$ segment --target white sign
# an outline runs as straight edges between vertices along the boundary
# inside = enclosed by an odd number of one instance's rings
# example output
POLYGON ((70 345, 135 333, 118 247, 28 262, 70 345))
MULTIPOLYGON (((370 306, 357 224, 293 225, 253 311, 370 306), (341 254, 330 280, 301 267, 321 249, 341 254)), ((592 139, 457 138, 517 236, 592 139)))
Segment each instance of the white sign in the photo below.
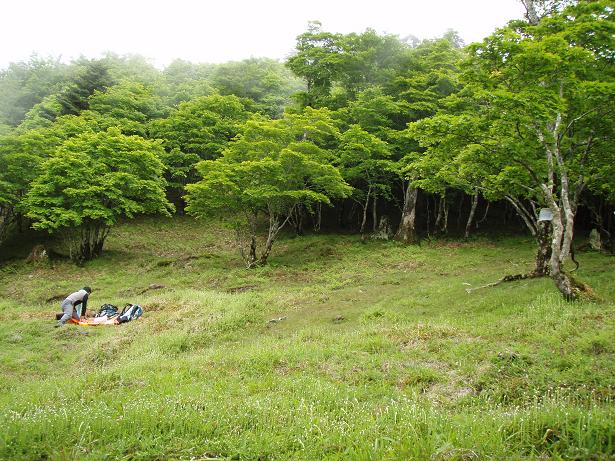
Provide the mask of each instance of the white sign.
POLYGON ((542 208, 540 211, 538 220, 539 222, 546 221, 552 221, 553 217, 552 211, 548 208, 542 208))

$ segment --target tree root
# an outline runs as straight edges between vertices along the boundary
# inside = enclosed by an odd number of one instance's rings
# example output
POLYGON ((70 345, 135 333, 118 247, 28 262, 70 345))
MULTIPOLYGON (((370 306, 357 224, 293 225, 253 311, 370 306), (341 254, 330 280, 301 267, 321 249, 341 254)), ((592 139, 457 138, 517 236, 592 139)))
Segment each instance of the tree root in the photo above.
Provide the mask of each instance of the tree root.
POLYGON ((582 299, 588 301, 601 301, 601 299, 593 290, 589 285, 579 280, 572 276, 568 272, 568 277, 571 283, 573 295, 569 300, 573 301, 582 299))
POLYGON ((501 284, 507 282, 529 279, 544 277, 546 275, 533 272, 523 274, 507 275, 503 277, 495 282, 491 283, 481 286, 472 288, 468 288, 465 290, 467 293, 471 293, 474 291, 485 288, 493 287, 501 284))
MULTIPOLYGON (((585 283, 573 277, 568 273, 567 275, 572 286, 572 295, 566 298, 571 301, 582 299, 589 301, 600 301, 601 297, 597 296, 591 287, 585 283)), ((495 282, 472 288, 466 288, 466 292, 470 294, 474 291, 485 288, 493 287, 502 284, 502 283, 528 279, 539 278, 547 276, 549 274, 542 274, 535 272, 531 272, 526 274, 507 275, 503 277, 495 282)))

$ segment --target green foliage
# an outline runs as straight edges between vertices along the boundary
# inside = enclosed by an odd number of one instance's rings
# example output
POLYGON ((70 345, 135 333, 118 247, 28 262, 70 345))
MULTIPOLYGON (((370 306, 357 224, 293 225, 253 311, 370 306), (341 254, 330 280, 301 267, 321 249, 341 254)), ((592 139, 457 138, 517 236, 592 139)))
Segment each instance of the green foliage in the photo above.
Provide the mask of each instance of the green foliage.
POLYGON ((121 128, 123 133, 128 134, 146 135, 146 123, 151 120, 163 117, 166 111, 162 99, 154 94, 153 89, 137 82, 126 81, 108 88, 105 92, 97 91, 89 98, 89 106, 91 110, 114 120, 117 126, 121 128))
POLYGON ((403 102, 403 106, 407 113, 408 121, 416 121, 436 114, 442 107, 443 99, 455 93, 460 89, 458 65, 464 54, 449 37, 433 40, 426 40, 407 53, 408 66, 395 77, 388 85, 388 91, 396 95, 403 102))
POLYGON ((614 70, 612 65, 606 67, 597 47, 590 42, 595 30, 598 35, 608 23, 607 19, 589 15, 600 10, 600 2, 590 2, 558 16, 544 18, 538 26, 531 27, 523 22, 522 30, 502 29, 481 43, 469 47, 470 57, 464 64, 464 79, 466 86, 460 97, 449 98, 449 112, 411 125, 410 134, 428 149, 424 154, 416 154, 411 162, 417 184, 428 189, 430 183, 447 184, 464 189, 478 185, 491 198, 507 195, 537 199, 542 196, 541 183, 548 183, 548 158, 544 153, 554 142, 563 154, 565 164, 554 167, 565 169, 571 184, 588 182, 593 188, 600 189, 599 182, 606 179, 610 145, 613 120, 614 70))
POLYGON ((391 154, 389 145, 375 136, 362 129, 359 125, 351 125, 349 129, 343 133, 340 139, 339 156, 335 163, 339 166, 345 180, 354 187, 353 196, 366 209, 369 199, 376 200, 376 197, 391 198, 391 186, 397 173, 395 164, 390 158, 391 154))
POLYGON ((164 83, 159 87, 164 96, 166 96, 172 105, 174 105, 200 97, 212 95, 215 91, 211 84, 211 79, 215 66, 206 64, 195 64, 179 59, 177 59, 164 69, 162 75, 164 83))
POLYGON ((31 183, 41 172, 41 163, 53 153, 56 147, 62 143, 66 138, 59 130, 47 129, 38 129, 20 132, 15 130, 4 136, 0 136, 0 243, 6 237, 8 228, 23 210, 21 208, 21 200, 30 188, 31 183))
POLYGON ((248 113, 237 96, 227 96, 213 95, 200 97, 180 104, 177 109, 173 110, 167 118, 153 121, 149 127, 150 138, 162 139, 166 152, 162 158, 167 168, 167 178, 172 188, 181 190, 187 182, 194 180, 194 165, 200 160, 218 158, 229 141, 239 133, 243 124, 248 117, 248 113))
MULTIPOLYGON (((158 84, 160 79, 160 73, 145 57, 135 54, 118 55, 114 53, 108 52, 98 61, 108 69, 109 75, 114 82, 119 82, 126 81, 137 82, 149 88, 158 84)), ((88 61, 84 59, 78 59, 75 64, 87 64, 88 61)))
POLYGON ((75 79, 57 96, 57 100, 61 108, 61 115, 78 115, 80 112, 89 108, 89 97, 96 91, 103 90, 114 83, 112 77, 110 76, 108 67, 103 61, 91 61, 86 62, 75 79))
POLYGON ((47 127, 51 126, 54 121, 62 115, 62 106, 59 101, 57 94, 53 94, 46 97, 39 103, 35 105, 25 114, 23 122, 19 126, 20 129, 33 129, 47 127))
POLYGON ((187 186, 187 212, 198 217, 204 217, 221 212, 226 215, 235 213, 246 217, 250 244, 250 254, 242 253, 248 266, 265 263, 274 240, 298 206, 310 209, 317 203, 330 204, 330 199, 347 196, 350 190, 337 169, 327 162, 327 152, 319 146, 327 136, 335 136, 333 124, 326 111, 306 110, 300 114, 289 115, 279 120, 269 120, 257 118, 248 121, 243 132, 224 152, 222 158, 202 162, 196 165, 203 180, 187 186), (268 237, 263 254, 258 259, 256 253, 257 219, 262 212, 269 217, 268 237))
POLYGON ((67 79, 73 75, 73 69, 55 59, 47 59, 34 55, 27 61, 10 64, 5 70, 0 71, 0 124, 6 124, 10 126, 16 126, 20 124, 29 110, 34 106, 60 90, 67 79))
POLYGON ((223 95, 234 95, 238 97, 248 99, 243 101, 251 111, 258 112, 273 118, 278 118, 282 115, 284 108, 291 104, 290 95, 302 89, 303 85, 283 64, 271 59, 260 59, 252 58, 243 61, 226 63, 216 67, 211 77, 211 84, 223 95))
POLYGON ((370 29, 360 34, 353 33, 346 35, 322 31, 320 22, 309 22, 307 31, 297 37, 296 53, 287 60, 287 65, 296 75, 305 79, 307 88, 305 93, 297 93, 302 106, 320 107, 325 106, 336 108, 345 105, 346 101, 355 99, 358 93, 371 86, 380 84, 387 80, 392 72, 401 67, 405 48, 397 37, 389 35, 380 36, 370 29), (332 95, 336 84, 339 87, 336 95, 332 95))
POLYGON ((67 231, 71 240, 71 256, 77 260, 88 260, 100 254, 109 230, 121 218, 147 213, 157 213, 168 214, 172 208, 166 201, 164 193, 165 182, 162 177, 163 165, 159 158, 162 152, 160 144, 136 136, 126 137, 117 129, 111 128, 105 132, 81 134, 63 143, 56 153, 42 164, 42 173, 33 181, 23 205, 28 217, 34 221, 33 227, 51 232, 67 231))

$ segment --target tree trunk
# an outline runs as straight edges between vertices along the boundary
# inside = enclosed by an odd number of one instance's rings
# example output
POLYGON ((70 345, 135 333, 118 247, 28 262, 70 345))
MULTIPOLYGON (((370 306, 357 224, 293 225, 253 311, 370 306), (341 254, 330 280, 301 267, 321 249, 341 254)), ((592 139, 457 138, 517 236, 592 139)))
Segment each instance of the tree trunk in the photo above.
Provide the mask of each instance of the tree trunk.
MULTIPOLYGON (((277 217, 274 213, 270 213, 268 236, 263 250, 259 259, 257 265, 261 266, 266 264, 269 256, 271 252, 272 246, 278 231, 279 227, 279 221, 277 217)), ((291 212, 292 215, 292 209, 291 212)))
POLYGON ((478 193, 475 193, 472 197, 470 213, 466 224, 465 233, 464 235, 465 239, 468 239, 472 222, 473 221, 476 210, 478 203, 478 193))
POLYGON ((457 211, 457 215, 456 230, 458 231, 460 230, 461 222, 463 215, 463 210, 464 202, 466 195, 467 194, 462 193, 461 195, 460 193, 459 205, 457 211))
POLYGON ((377 229, 377 223, 378 225, 377 218, 377 195, 374 194, 373 200, 372 203, 372 213, 373 227, 372 231, 375 233, 377 229))
POLYGON ((295 229, 296 235, 300 236, 304 235, 304 217, 305 219, 304 209, 302 206, 298 206, 293 213, 292 219, 292 223, 295 229))
POLYGON ((345 223, 344 214, 346 210, 346 200, 341 200, 341 204, 338 211, 338 226, 341 230, 345 228, 345 223))
POLYGON ((549 263, 551 255, 551 247, 550 242, 551 238, 551 223, 544 221, 538 223, 537 228, 536 238, 538 245, 535 261, 535 267, 532 273, 533 276, 537 277, 541 277, 549 275, 549 263))
POLYGON ((286 218, 284 221, 280 222, 280 218, 278 214, 270 208, 269 213, 269 228, 268 235, 262 254, 255 265, 261 266, 266 264, 271 252, 273 244, 277 237, 277 236, 282 229, 289 221, 294 212, 296 212, 299 205, 296 205, 290 209, 286 218))
POLYGON ((556 286, 566 300, 574 300, 578 297, 573 288, 572 283, 568 275, 563 271, 562 262, 562 243, 565 231, 559 207, 554 210, 552 207, 553 217, 553 233, 551 247, 550 272, 556 286))
POLYGON ((484 222, 486 220, 489 210, 490 206, 490 202, 488 200, 486 203, 486 207, 482 218, 481 219, 476 221, 476 229, 478 229, 480 224, 484 222))
POLYGON ((449 208, 446 200, 446 196, 443 196, 441 200, 441 211, 442 209, 441 220, 442 224, 440 230, 441 232, 446 234, 448 230, 448 222, 449 208))
POLYGON ((241 228, 239 225, 235 230, 237 243, 239 247, 241 256, 247 268, 251 268, 255 266, 257 261, 257 239, 256 235, 257 229, 257 224, 258 212, 250 212, 245 214, 248 226, 248 237, 249 243, 246 255, 245 240, 242 234, 241 228))
POLYGON ((430 204, 431 200, 429 195, 426 195, 426 232, 427 236, 430 236, 430 223, 431 215, 430 204))
POLYGON ((362 221, 361 223, 360 230, 360 234, 363 235, 364 233, 367 218, 367 214, 369 202, 371 191, 371 186, 370 186, 366 195, 366 199, 364 204, 362 205, 363 211, 362 221))
POLYGON ((266 242, 265 246, 258 261, 258 265, 261 266, 265 265, 271 252, 273 243, 274 242, 274 238, 269 237, 266 242))
POLYGON ((321 228, 322 218, 322 204, 319 202, 316 206, 316 217, 314 221, 314 227, 313 225, 314 230, 318 232, 321 228))
POLYGON ((11 223, 12 212, 12 208, 7 207, 5 208, 0 207, 0 244, 8 234, 8 229, 11 223))
POLYGON ((412 243, 416 243, 417 239, 416 230, 416 205, 418 194, 418 189, 413 187, 408 186, 405 193, 404 202, 401 219, 398 229, 395 235, 395 239, 407 244, 412 243))
POLYGON ((534 0, 520 0, 524 6, 526 10, 526 17, 531 25, 538 25, 539 19, 534 0))
POLYGON ((436 219, 434 225, 434 233, 437 233, 443 219, 444 211, 444 197, 440 196, 437 201, 437 214, 436 219))
MULTIPOLYGON (((573 236, 575 214, 578 195, 571 191, 568 176, 567 166, 560 148, 559 138, 562 119, 561 113, 558 113, 552 124, 547 124, 547 128, 550 132, 551 138, 556 142, 550 142, 540 129, 537 129, 537 136, 544 148, 548 170, 548 182, 539 184, 545 200, 553 215, 552 224, 553 228, 551 246, 550 273, 556 286, 566 300, 576 300, 582 291, 588 292, 591 290, 586 286, 576 282, 564 271, 563 266, 565 260, 570 254, 573 236), (556 174, 556 166, 560 189, 556 194, 554 190, 556 174)), ((578 193, 583 190, 584 180, 582 174, 577 181, 577 189, 578 193)), ((586 152, 586 156, 591 146, 592 135, 589 136, 586 152)), ((563 80, 560 84, 560 98, 563 94, 563 80)))

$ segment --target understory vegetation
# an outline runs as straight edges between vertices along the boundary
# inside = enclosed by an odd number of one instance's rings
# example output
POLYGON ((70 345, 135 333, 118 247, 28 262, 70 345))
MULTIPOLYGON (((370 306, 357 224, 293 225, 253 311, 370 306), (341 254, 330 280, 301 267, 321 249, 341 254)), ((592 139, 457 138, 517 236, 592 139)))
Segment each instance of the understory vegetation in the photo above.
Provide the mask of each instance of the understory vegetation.
POLYGON ((361 238, 355 235, 282 235, 278 251, 268 266, 247 270, 238 258, 232 231, 217 224, 176 217, 141 220, 120 225, 108 238, 108 252, 80 268, 61 258, 46 264, 15 259, 1 267, 0 282, 0 458, 15 460, 50 459, 339 459, 404 459, 471 460, 478 459, 609 460, 615 448, 613 357, 615 352, 614 258, 595 252, 578 253, 579 275, 592 284, 599 300, 566 303, 547 279, 532 279, 466 292, 498 278, 502 273, 526 271, 533 266, 534 249, 530 238, 477 236, 465 242, 442 238, 423 241, 419 247, 361 238), (92 285, 91 308, 107 303, 140 303, 146 312, 140 320, 115 327, 53 329, 53 313, 66 293, 86 283, 92 285))

